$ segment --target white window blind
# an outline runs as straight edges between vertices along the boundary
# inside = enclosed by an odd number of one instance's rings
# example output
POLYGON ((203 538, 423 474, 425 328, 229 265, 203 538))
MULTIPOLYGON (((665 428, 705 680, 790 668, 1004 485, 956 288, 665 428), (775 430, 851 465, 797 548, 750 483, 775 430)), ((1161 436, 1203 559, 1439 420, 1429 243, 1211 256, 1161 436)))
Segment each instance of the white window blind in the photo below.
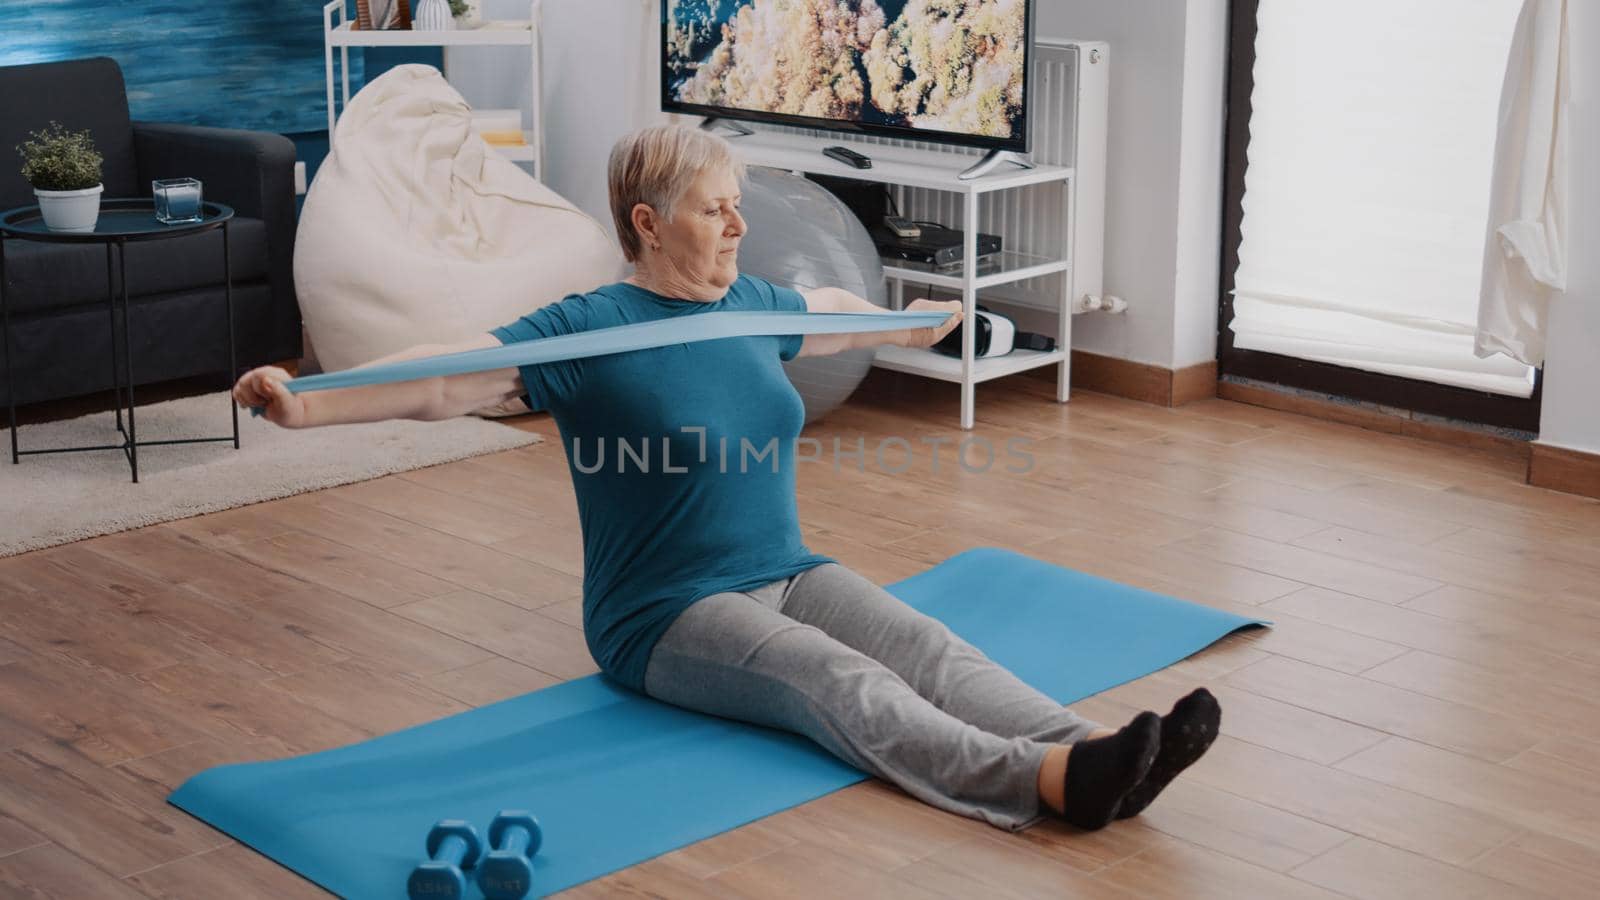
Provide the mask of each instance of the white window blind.
POLYGON ((1260 0, 1239 261, 1235 279, 1233 346, 1514 396, 1531 394, 1534 370, 1501 354, 1481 360, 1473 352, 1500 90, 1520 0, 1260 0))

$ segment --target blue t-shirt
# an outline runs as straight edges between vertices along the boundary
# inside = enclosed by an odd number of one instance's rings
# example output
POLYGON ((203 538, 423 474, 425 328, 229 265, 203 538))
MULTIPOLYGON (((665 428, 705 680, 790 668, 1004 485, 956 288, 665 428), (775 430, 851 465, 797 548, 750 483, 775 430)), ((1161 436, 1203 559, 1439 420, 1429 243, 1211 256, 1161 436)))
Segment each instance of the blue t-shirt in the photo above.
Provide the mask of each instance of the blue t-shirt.
MULTIPOLYGON (((678 615, 703 596, 726 591, 749 590, 833 560, 806 548, 799 527, 793 454, 804 419, 803 403, 780 366, 799 352, 803 335, 724 338, 520 368, 529 408, 550 410, 558 426, 575 486, 584 546, 584 631, 591 654, 607 674, 641 691, 650 652, 678 615)), ((628 283, 617 283, 549 305, 491 332, 504 344, 633 323, 730 310, 806 311, 801 294, 743 275, 715 303, 668 298, 628 283)))

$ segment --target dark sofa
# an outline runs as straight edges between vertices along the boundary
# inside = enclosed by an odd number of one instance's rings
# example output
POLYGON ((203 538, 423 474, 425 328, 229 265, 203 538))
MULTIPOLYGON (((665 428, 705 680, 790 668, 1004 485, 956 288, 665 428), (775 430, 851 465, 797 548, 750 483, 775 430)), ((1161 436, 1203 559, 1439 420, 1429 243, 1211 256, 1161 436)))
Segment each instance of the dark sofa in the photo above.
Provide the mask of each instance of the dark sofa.
MULTIPOLYGON (((89 129, 104 160, 102 198, 149 197, 152 179, 189 176, 202 180, 205 199, 233 206, 236 216, 229 228, 238 370, 301 356, 301 319, 293 288, 292 265, 295 232, 294 149, 289 139, 270 133, 131 121, 123 76, 114 59, 98 58, 0 68, 0 211, 37 203, 33 191, 20 174, 21 160, 15 148, 53 119, 74 130, 89 129)), ((12 368, 18 405, 108 391, 112 384, 106 250, 103 244, 55 244, 6 239, 4 292, 11 323, 12 368)), ((126 245, 134 384, 138 386, 215 372, 220 391, 227 363, 221 232, 126 245)), ((0 367, 0 403, 8 387, 0 367)))

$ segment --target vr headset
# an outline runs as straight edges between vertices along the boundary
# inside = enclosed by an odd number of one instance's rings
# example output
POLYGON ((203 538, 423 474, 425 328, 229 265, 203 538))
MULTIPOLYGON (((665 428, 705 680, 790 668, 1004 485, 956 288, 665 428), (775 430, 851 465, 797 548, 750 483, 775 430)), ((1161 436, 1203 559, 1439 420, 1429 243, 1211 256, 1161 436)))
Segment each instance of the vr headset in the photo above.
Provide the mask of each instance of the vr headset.
POLYGON ((995 313, 980 305, 973 319, 966 320, 931 348, 944 355, 960 357, 963 331, 969 324, 976 323, 976 330, 974 334, 974 352, 976 358, 985 358, 1005 355, 1016 349, 1051 351, 1055 350, 1055 340, 1045 335, 1030 333, 1018 332, 1014 322, 1006 316, 995 313))

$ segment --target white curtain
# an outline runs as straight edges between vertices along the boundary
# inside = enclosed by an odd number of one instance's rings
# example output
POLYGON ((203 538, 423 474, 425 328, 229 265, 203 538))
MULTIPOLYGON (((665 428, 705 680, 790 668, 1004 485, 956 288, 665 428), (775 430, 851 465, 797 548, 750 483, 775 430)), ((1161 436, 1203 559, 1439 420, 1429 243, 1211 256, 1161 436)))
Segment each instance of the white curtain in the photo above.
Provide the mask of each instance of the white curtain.
POLYGON ((1566 0, 1526 0, 1517 22, 1501 94, 1493 180, 1481 282, 1475 351, 1484 358, 1498 352, 1534 366, 1543 363, 1549 303, 1566 285, 1567 108, 1570 90, 1567 62, 1566 0))
POLYGON ((1531 394, 1532 368, 1502 356, 1481 360, 1473 351, 1501 83, 1521 0, 1260 0, 1250 133, 1232 327, 1235 346, 1514 396, 1531 394))

